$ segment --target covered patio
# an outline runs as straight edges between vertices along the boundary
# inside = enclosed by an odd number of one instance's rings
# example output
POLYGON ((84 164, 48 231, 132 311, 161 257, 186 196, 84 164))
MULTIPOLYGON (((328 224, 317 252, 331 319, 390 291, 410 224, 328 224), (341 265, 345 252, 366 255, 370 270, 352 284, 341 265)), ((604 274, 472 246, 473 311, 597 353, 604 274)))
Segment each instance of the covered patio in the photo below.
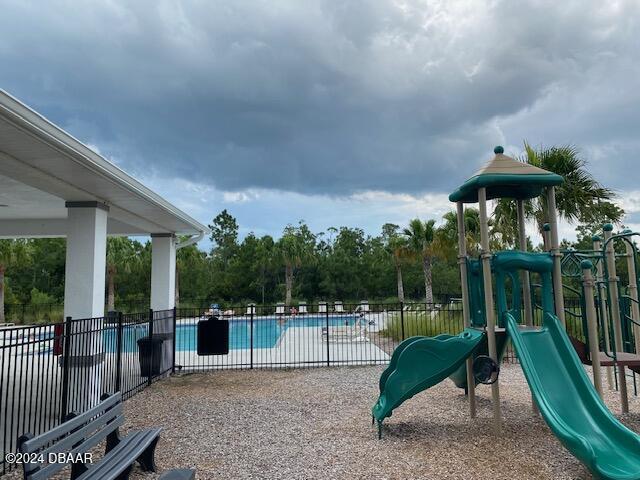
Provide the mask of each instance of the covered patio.
POLYGON ((67 247, 64 304, 64 317, 81 318, 100 317, 104 315, 106 252, 106 236, 150 236, 152 242, 151 309, 166 310, 174 307, 176 249, 199 240, 209 231, 207 227, 180 210, 84 144, 5 91, 0 90, 0 238, 65 237, 67 247), (178 243, 177 235, 191 235, 187 242, 178 243))

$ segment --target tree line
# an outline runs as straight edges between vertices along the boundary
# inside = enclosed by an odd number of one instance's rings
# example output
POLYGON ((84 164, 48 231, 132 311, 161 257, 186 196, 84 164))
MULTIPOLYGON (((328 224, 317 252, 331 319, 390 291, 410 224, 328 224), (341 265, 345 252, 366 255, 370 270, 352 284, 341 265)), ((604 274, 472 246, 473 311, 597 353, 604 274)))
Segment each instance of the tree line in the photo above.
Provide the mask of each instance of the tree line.
MULTIPOLYGON (((251 233, 240 239, 238 221, 224 209, 210 222, 212 250, 203 252, 195 244, 177 251, 176 280, 176 304, 181 305, 204 299, 231 304, 249 303, 270 304, 283 301, 288 305, 301 301, 340 300, 347 302, 420 300, 431 303, 446 295, 460 295, 460 285, 457 261, 457 215, 455 211, 448 212, 439 221, 415 219, 402 226, 390 223, 382 225, 379 234, 369 236, 359 227, 332 227, 323 232, 313 232, 304 221, 285 226, 279 238, 251 233)), ((61 303, 64 296, 65 239, 30 239, 26 240, 0 240, 0 322, 4 321, 4 303, 61 303)), ((598 231, 603 222, 620 222, 624 212, 613 203, 615 193, 601 185, 589 174, 585 162, 574 147, 555 147, 548 149, 535 149, 525 143, 524 161, 564 176, 566 182, 557 189, 557 207, 561 216, 577 226, 578 244, 587 243, 592 232, 598 231)), ((108 238, 105 301, 108 309, 115 309, 125 304, 148 302, 150 290, 151 244, 126 237, 108 238)), ((517 237, 515 201, 501 200, 496 203, 490 222, 491 250, 514 248, 517 237)), ((467 247, 470 254, 478 254, 480 226, 478 210, 467 207, 464 218, 467 247)), ((542 198, 526 202, 525 214, 541 230, 546 217, 546 204, 542 198)))

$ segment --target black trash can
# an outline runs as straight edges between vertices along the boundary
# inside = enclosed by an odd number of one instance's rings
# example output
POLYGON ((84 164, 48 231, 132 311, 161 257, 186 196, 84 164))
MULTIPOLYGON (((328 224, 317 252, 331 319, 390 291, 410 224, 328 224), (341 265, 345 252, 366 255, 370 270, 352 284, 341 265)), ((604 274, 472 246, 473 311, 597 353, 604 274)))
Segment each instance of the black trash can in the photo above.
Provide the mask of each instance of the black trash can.
POLYGON ((165 339, 155 334, 153 337, 146 336, 139 339, 137 341, 139 352, 139 357, 141 376, 146 377, 159 375, 161 370, 162 354, 163 350, 162 345, 165 339))

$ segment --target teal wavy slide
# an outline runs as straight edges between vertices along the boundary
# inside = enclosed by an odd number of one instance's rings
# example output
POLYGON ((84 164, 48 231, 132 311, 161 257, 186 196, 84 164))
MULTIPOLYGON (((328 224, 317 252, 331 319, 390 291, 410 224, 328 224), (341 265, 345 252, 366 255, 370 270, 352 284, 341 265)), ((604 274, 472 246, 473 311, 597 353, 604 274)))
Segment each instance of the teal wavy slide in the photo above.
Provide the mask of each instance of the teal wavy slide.
POLYGON ((372 409, 372 415, 380 423, 387 417, 391 416, 393 410, 418 393, 435 385, 445 379, 459 368, 478 346, 484 338, 484 333, 474 329, 466 329, 457 336, 447 335, 441 335, 434 337, 412 337, 404 341, 395 349, 389 365, 381 376, 379 383, 380 395, 378 400, 372 409))
POLYGON ((640 479, 640 436, 621 424, 600 399, 571 344, 560 322, 554 315, 546 313, 543 328, 532 329, 521 328, 510 314, 506 314, 507 329, 517 353, 526 378, 542 416, 553 432, 570 452, 586 465, 596 478, 623 480, 640 479))

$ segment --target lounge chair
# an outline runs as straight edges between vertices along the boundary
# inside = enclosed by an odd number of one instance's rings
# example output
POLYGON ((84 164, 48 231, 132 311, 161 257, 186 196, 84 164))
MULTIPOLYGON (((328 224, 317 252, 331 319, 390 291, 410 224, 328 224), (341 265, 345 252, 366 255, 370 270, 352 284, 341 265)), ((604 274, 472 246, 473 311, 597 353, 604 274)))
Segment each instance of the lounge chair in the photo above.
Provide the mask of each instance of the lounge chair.
POLYGON ((208 318, 214 316, 220 315, 220 306, 217 304, 211 304, 209 309, 204 311, 202 317, 203 318, 208 318))
POLYGON ((323 337, 327 337, 329 342, 341 343, 360 342, 368 342, 366 335, 368 328, 367 321, 363 318, 358 318, 353 325, 322 327, 322 333, 323 337))

